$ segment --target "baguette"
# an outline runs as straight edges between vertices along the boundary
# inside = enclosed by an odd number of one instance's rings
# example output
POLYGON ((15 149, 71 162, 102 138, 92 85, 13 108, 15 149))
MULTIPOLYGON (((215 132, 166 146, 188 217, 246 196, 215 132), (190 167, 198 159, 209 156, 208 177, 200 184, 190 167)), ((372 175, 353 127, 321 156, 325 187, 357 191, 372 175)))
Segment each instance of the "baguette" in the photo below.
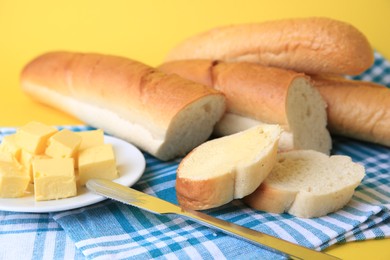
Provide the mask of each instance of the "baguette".
POLYGON ((247 62, 233 63, 218 62, 209 60, 182 60, 165 63, 157 68, 167 73, 175 73, 185 78, 213 87, 225 94, 227 102, 227 113, 216 125, 214 133, 218 136, 229 135, 249 128, 259 124, 278 124, 284 129, 279 146, 280 151, 295 149, 312 149, 329 154, 331 147, 331 137, 326 127, 327 121, 325 103, 317 90, 311 84, 308 77, 300 73, 277 68, 267 67, 247 62))
POLYGON ((225 111, 225 97, 219 92, 207 87, 181 78, 175 75, 168 75, 139 62, 121 57, 89 53, 51 52, 38 57, 25 66, 21 74, 21 83, 23 91, 36 100, 69 113, 90 125, 104 130, 108 133, 133 143, 141 149, 162 160, 168 160, 185 154, 207 139, 212 132, 215 123, 221 118, 225 111))
POLYGON ((369 82, 354 80, 350 80, 339 77, 321 76, 317 75, 312 77, 313 84, 317 88, 328 105, 327 110, 329 128, 332 133, 366 141, 381 144, 390 147, 390 89, 382 85, 369 82))
POLYGON ((259 187, 254 192, 243 199, 244 202, 254 209, 275 213, 280 213, 287 212, 298 217, 307 218, 320 217, 340 209, 346 205, 350 200, 354 193, 355 188, 358 186, 365 175, 365 171, 364 167, 356 163, 352 162, 351 158, 347 156, 334 155, 329 157, 319 152, 307 150, 293 151, 278 154, 277 161, 271 172, 259 187))
POLYGON ((370 67, 374 60, 373 50, 365 36, 355 27, 345 22, 321 17, 310 17, 308 18, 298 18, 270 21, 261 23, 234 25, 221 27, 190 37, 171 50, 165 59, 165 62, 176 60, 191 59, 202 59, 221 60, 234 62, 239 61, 253 62, 268 66, 273 66, 311 74, 341 74, 358 75, 370 67))
POLYGON ((186 209, 201 210, 217 207, 226 204, 234 199, 241 198, 252 193, 268 175, 272 168, 276 160, 277 150, 277 144, 280 132, 280 127, 276 125, 265 125, 254 127, 242 132, 220 138, 213 139, 200 145, 192 151, 182 160, 177 169, 176 188, 177 198, 180 205, 186 209))

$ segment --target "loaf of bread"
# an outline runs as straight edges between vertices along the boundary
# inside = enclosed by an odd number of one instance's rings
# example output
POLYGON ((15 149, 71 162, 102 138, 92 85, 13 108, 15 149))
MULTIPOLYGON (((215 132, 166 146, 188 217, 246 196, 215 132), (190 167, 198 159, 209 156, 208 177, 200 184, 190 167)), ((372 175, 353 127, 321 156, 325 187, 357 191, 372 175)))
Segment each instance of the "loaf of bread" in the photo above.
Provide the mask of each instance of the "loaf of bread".
POLYGON ((342 74, 357 75, 369 68, 373 64, 374 58, 373 51, 366 37, 355 27, 345 22, 323 17, 310 17, 308 18, 298 18, 270 21, 261 23, 233 25, 216 28, 196 35, 185 40, 170 51, 165 60, 166 61, 189 59, 206 59, 232 61, 245 61, 283 68, 311 74, 342 74))
POLYGON ((227 101, 227 113, 217 124, 215 128, 216 135, 223 136, 242 131, 259 124, 279 124, 284 130, 279 143, 279 151, 295 149, 310 149, 329 154, 331 147, 331 138, 326 126, 327 122, 325 103, 318 91, 311 84, 309 78, 302 74, 282 69, 262 66, 257 64, 242 62, 230 63, 207 60, 180 60, 162 64, 159 69, 167 73, 175 73, 183 77, 214 88, 224 93, 227 101))
POLYGON ((207 209, 220 206, 226 204, 234 199, 241 198, 252 193, 268 175, 276 161, 277 147, 280 131, 280 127, 276 125, 264 125, 254 127, 242 132, 228 136, 210 140, 202 144, 193 150, 182 160, 177 169, 176 186, 177 198, 180 205, 184 208, 198 210, 207 209))
POLYGON ((302 150, 300 151, 292 151, 278 154, 277 161, 271 172, 255 192, 244 198, 243 201, 252 208, 268 212, 277 213, 287 212, 298 217, 307 218, 319 217, 338 210, 345 206, 350 200, 354 193, 355 188, 358 186, 365 175, 365 168, 359 164, 353 162, 349 156, 334 155, 330 157, 318 152, 309 150, 302 150))
POLYGON ((21 74, 21 83, 23 91, 36 100, 74 115, 89 125, 102 129, 108 133, 128 141, 145 151, 162 160, 168 160, 178 156, 182 156, 207 139, 210 135, 216 122, 221 118, 225 111, 225 98, 220 92, 200 84, 183 79, 175 75, 169 75, 136 61, 121 57, 89 53, 51 52, 38 57, 26 65, 21 74))
POLYGON ((328 104, 327 111, 329 128, 332 133, 389 146, 390 146, 390 89, 382 85, 369 82, 354 80, 349 80, 341 77, 319 76, 312 76, 312 81, 314 85, 320 92, 322 96, 328 104))

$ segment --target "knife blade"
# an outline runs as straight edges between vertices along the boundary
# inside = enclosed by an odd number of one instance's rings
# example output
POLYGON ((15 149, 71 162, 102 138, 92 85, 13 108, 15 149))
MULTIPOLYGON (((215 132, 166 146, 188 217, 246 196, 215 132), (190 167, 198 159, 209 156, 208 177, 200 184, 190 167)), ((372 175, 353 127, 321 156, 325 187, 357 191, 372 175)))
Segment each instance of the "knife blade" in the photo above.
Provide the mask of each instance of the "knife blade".
POLYGON ((140 208, 155 214, 176 214, 188 218, 208 227, 219 230, 225 233, 252 243, 271 251, 283 254, 293 259, 315 259, 322 260, 340 259, 331 255, 301 246, 245 227, 210 216, 201 212, 182 208, 169 202, 147 194, 125 186, 108 180, 98 179, 93 179, 86 182, 86 187, 92 192, 117 201, 140 208))

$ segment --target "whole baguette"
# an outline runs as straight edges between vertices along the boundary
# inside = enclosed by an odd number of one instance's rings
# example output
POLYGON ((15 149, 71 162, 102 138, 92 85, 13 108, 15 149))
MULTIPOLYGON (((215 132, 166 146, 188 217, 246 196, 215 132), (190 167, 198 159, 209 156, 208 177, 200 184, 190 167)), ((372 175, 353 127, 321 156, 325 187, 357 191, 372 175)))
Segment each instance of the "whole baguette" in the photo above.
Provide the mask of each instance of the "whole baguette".
POLYGON ((191 59, 206 59, 232 61, 245 61, 258 63, 263 65, 279 67, 309 74, 344 74, 357 75, 369 68, 373 64, 374 58, 373 51, 366 37, 355 27, 342 21, 321 17, 310 17, 308 18, 297 18, 271 21, 260 23, 234 25, 221 27, 190 37, 172 49, 166 58, 165 62, 176 60, 191 59))
POLYGON ((232 134, 249 128, 259 124, 279 124, 284 129, 279 146, 279 150, 302 149, 312 149, 329 154, 331 147, 331 141, 329 133, 326 127, 327 119, 325 103, 317 90, 311 84, 308 77, 303 74, 278 68, 268 67, 246 62, 234 63, 219 62, 208 60, 181 60, 164 63, 157 68, 167 73, 175 73, 183 77, 206 85, 214 88, 225 94, 227 102, 227 114, 216 124, 215 133, 220 136, 232 134))
POLYGON ((185 154, 207 139, 212 132, 215 123, 221 118, 225 111, 225 97, 219 92, 197 83, 186 80, 174 75, 168 75, 139 62, 121 57, 90 53, 52 52, 38 57, 27 64, 21 74, 21 83, 23 91, 36 100, 72 114, 92 126, 103 129, 108 133, 121 138, 130 142, 147 152, 162 160, 168 160, 185 154))
POLYGON ((354 193, 355 188, 360 184, 365 175, 365 168, 358 163, 354 163, 349 156, 334 155, 329 157, 319 152, 308 150, 301 150, 282 153, 277 154, 277 160, 271 172, 258 188, 251 194, 246 197, 242 200, 252 208, 268 212, 277 213, 287 212, 298 217, 307 218, 320 217, 340 209, 346 205, 350 200, 354 193))
POLYGON ((340 77, 320 76, 312 76, 312 81, 314 85, 320 92, 322 96, 328 104, 327 110, 329 130, 333 133, 375 143, 381 144, 386 146, 390 146, 390 89, 382 85, 369 82, 354 80, 350 80, 340 77))

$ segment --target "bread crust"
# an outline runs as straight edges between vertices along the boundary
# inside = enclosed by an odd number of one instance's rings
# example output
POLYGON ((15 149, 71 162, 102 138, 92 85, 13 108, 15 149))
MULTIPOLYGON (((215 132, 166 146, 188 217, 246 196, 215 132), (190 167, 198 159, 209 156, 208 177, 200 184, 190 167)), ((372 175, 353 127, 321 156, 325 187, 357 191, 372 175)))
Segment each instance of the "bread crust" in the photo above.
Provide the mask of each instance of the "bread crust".
POLYGON ((295 78, 302 78, 309 80, 304 74, 272 67, 267 67, 244 62, 236 63, 230 63, 207 60, 180 60, 162 64, 158 67, 161 71, 172 74, 173 73, 193 81, 205 84, 218 90, 225 94, 227 102, 227 112, 258 120, 264 123, 275 124, 279 124, 288 129, 288 123, 285 108, 288 89, 295 78))
POLYGON ((260 23, 233 25, 216 28, 196 35, 187 39, 172 49, 166 57, 165 61, 188 59, 206 59, 232 61, 245 61, 258 63, 263 65, 279 67, 312 74, 328 73, 333 74, 345 74, 356 75, 361 73, 371 66, 374 60, 373 51, 365 35, 352 25, 341 21, 323 17, 309 17, 307 18, 297 18, 269 21, 260 23))
POLYGON ((126 118, 129 110, 137 110, 144 117, 163 127, 167 126, 175 115, 184 107, 195 100, 207 95, 220 93, 216 91, 173 75, 168 76, 161 72, 140 62, 120 57, 90 53, 86 54, 63 52, 54 52, 42 55, 28 64, 22 72, 21 77, 22 83, 27 82, 53 89, 59 92, 87 102, 99 105, 103 103, 126 118))
POLYGON ((327 108, 328 122, 330 131, 337 134, 380 144, 390 147, 390 89, 382 85, 369 82, 354 80, 349 80, 341 77, 321 76, 312 76, 313 83, 329 106, 327 108))
MULTIPOLYGON (((179 205, 184 208, 190 209, 199 210, 207 209, 217 207, 225 204, 233 199, 234 195, 234 182, 235 182, 233 173, 225 173, 227 174, 216 177, 208 179, 200 180, 194 180, 190 178, 182 178, 180 177, 176 178, 176 193, 179 205)), ((181 170, 180 165, 177 171, 180 172, 181 170)))
POLYGON ((96 127, 104 129, 129 141, 137 143, 142 149, 164 160, 183 155, 208 138, 212 131, 214 123, 224 114, 224 96, 219 92, 197 83, 186 80, 176 75, 168 75, 140 62, 121 57, 91 53, 53 52, 41 55, 26 65, 21 74, 21 82, 23 90, 32 97, 42 102, 71 113, 96 127), (134 138, 138 137, 136 133, 140 127, 146 132, 142 140, 134 140, 132 136, 125 132, 132 132, 134 138), (81 106, 86 105, 83 114, 68 105, 73 101, 81 106), (100 120, 95 114, 103 111, 111 114, 100 120), (177 146, 178 139, 186 137, 189 141, 177 146), (197 121, 205 126, 196 127, 197 121), (55 96, 59 101, 50 100, 55 96), (188 130, 186 124, 194 128, 188 130), (160 146, 165 146, 162 151, 160 146))
POLYGON ((250 63, 243 62, 241 63, 220 63, 213 68, 214 88, 225 94, 227 102, 228 111, 235 114, 252 118, 263 122, 272 124, 276 123, 281 125, 284 129, 289 130, 289 127, 286 110, 286 103, 289 88, 294 80, 298 78, 304 78, 309 79, 303 74, 271 67, 257 66, 250 63))

